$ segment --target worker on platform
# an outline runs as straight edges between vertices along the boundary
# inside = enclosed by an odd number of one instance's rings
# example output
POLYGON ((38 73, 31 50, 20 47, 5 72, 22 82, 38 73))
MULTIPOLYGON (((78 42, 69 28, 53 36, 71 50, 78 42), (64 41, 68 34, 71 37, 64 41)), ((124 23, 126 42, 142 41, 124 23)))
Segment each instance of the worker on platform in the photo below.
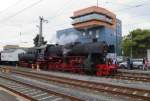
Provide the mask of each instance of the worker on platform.
POLYGON ((117 62, 116 58, 114 58, 112 59, 114 66, 115 64, 116 66, 117 62))
POLYGON ((133 62, 131 58, 130 60, 130 70, 134 69, 133 68, 133 62))
POLYGON ((130 61, 130 58, 127 58, 127 68, 130 69, 130 63, 131 65, 130 61))
POLYGON ((148 59, 147 58, 143 58, 143 70, 148 70, 148 59))

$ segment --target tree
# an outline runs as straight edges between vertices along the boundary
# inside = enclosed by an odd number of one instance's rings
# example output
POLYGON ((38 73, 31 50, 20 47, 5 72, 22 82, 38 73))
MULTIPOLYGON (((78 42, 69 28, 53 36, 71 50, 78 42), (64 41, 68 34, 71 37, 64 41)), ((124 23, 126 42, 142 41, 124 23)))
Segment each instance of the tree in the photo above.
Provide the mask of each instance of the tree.
MULTIPOLYGON (((37 48, 39 45, 38 40, 39 42, 39 35, 38 33, 34 39, 33 38, 34 44, 37 48)), ((47 41, 44 41, 44 37, 42 35, 41 41, 41 45, 43 45, 47 44, 47 41)))
POLYGON ((130 50, 132 46, 133 52, 132 50, 133 56, 134 57, 145 57, 146 55, 147 49, 150 49, 150 43, 149 45, 150 41, 150 30, 146 29, 142 30, 143 29, 138 29, 131 31, 128 35, 123 38, 122 46, 124 53, 125 56, 130 56, 130 50), (132 39, 131 37, 132 35, 132 39))

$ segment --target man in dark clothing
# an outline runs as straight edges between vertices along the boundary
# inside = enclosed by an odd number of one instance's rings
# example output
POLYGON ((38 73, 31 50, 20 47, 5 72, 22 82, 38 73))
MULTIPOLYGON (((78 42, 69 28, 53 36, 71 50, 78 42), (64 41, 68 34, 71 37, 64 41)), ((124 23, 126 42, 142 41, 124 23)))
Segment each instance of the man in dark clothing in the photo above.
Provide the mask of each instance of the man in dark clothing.
POLYGON ((130 60, 130 68, 132 71, 133 67, 133 62, 131 58, 130 60))
POLYGON ((131 65, 130 61, 130 60, 131 59, 127 58, 127 68, 130 69, 130 63, 131 65))

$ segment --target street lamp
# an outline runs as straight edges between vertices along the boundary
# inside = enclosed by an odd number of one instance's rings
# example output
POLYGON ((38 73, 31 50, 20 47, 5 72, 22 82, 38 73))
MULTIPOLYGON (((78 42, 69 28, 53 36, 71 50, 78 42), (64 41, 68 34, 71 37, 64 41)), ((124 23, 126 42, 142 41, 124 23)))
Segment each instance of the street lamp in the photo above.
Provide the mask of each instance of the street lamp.
POLYGON ((117 49, 118 45, 117 40, 117 33, 115 29, 114 33, 115 37, 115 44, 114 42, 115 46, 115 56, 117 59, 117 49))
POLYGON ((131 60, 133 56, 132 51, 132 32, 130 36, 131 43, 130 54, 131 60))

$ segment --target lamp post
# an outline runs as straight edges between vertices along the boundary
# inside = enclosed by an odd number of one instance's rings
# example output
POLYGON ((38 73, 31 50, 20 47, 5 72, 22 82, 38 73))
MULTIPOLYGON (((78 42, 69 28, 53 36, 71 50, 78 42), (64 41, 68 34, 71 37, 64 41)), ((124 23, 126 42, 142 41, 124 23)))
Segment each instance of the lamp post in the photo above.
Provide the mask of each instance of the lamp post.
POLYGON ((99 1, 97 0, 97 6, 98 8, 99 1))
POLYGON ((115 46, 115 58, 117 58, 117 50, 118 46, 117 39, 117 33, 115 29, 114 33, 115 37, 115 44, 114 42, 115 46))
MULTIPOLYGON (((133 56, 132 52, 134 50, 132 48, 132 44, 131 42, 130 54, 131 60, 133 56)), ((132 43, 132 41, 132 34, 131 32, 130 39, 132 43)))

